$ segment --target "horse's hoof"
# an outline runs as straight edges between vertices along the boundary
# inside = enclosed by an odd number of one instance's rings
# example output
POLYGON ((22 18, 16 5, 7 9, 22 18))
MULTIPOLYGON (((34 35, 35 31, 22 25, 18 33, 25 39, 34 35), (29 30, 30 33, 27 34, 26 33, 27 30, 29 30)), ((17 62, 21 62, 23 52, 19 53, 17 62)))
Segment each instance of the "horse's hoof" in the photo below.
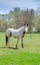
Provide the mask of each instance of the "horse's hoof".
POLYGON ((16 48, 17 50, 17 46, 16 44, 16 48))
POLYGON ((16 48, 17 50, 17 47, 16 48))
POLYGON ((10 48, 9 46, 8 48, 10 48))
POLYGON ((23 46, 22 48, 24 48, 23 46))

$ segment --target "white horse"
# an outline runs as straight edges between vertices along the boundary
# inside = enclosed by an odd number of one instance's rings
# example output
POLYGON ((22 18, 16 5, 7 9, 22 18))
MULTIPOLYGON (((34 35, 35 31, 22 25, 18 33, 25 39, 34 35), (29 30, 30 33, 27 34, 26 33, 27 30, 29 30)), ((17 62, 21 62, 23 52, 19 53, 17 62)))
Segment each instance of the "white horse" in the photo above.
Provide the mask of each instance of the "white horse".
POLYGON ((22 44, 22 49, 23 47, 23 38, 25 34, 28 30, 28 25, 28 24, 21 27, 18 29, 8 28, 6 31, 6 45, 7 47, 8 40, 11 36, 15 38, 17 38, 17 42, 16 47, 17 49, 17 43, 18 45, 19 38, 21 38, 22 44))

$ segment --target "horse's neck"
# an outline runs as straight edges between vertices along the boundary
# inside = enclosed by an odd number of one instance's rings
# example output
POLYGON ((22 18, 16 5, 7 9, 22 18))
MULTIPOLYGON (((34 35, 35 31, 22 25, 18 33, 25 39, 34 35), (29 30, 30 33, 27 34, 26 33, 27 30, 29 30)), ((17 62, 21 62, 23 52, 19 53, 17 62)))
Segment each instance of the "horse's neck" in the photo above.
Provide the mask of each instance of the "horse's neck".
POLYGON ((19 30, 24 30, 25 27, 23 25, 20 29, 19 27, 19 30))

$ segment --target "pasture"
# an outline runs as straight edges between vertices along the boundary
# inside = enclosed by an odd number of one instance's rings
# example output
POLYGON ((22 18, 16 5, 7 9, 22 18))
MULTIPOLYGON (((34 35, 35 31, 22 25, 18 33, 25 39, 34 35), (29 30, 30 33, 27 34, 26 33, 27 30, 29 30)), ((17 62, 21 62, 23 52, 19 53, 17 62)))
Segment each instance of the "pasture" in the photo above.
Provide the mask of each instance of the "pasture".
POLYGON ((24 38, 24 48, 21 47, 21 38, 19 41, 18 45, 18 49, 14 48, 16 47, 16 43, 17 39, 13 38, 10 38, 9 44, 10 42, 10 48, 6 48, 5 37, 5 33, 0 32, 0 65, 40 65, 40 34, 32 34, 31 40, 30 38, 30 34, 26 34, 24 38))

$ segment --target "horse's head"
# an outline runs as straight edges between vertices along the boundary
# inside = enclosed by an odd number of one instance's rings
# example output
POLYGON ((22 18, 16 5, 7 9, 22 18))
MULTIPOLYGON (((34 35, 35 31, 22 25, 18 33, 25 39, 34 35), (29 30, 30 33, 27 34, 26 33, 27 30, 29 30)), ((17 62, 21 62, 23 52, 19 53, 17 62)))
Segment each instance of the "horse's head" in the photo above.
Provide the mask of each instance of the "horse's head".
POLYGON ((25 23, 24 27, 25 25, 25 31, 27 34, 28 30, 28 24, 26 25, 25 23))

